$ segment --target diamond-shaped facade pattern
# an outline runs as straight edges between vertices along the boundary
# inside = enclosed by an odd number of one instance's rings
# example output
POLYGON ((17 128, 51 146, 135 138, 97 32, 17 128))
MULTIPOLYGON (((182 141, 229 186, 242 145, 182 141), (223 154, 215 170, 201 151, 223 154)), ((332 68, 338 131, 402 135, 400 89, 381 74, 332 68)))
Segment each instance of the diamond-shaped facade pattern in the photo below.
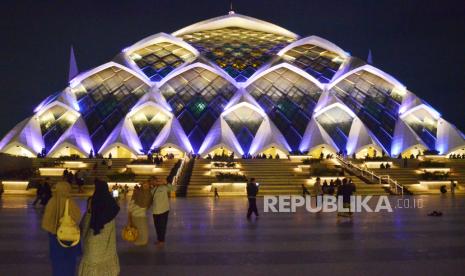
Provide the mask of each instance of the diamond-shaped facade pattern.
POLYGON ((353 119, 348 113, 339 107, 330 108, 330 109, 319 115, 315 118, 316 120, 330 136, 339 149, 345 149, 347 141, 353 119))
MULTIPOLYGON (((231 14, 191 25, 172 34, 160 34, 143 40, 126 49, 111 62, 77 75, 64 90, 48 97, 36 107, 32 116, 15 126, 0 142, 0 152, 31 157, 40 153, 58 150, 70 140, 79 151, 102 151, 120 142, 135 154, 145 152, 156 143, 158 147, 171 143, 180 148, 197 153, 202 144, 207 144, 206 135, 215 131, 211 129, 222 115, 236 139, 222 139, 228 143, 238 143, 245 153, 266 150, 260 149, 274 143, 291 152, 306 151, 306 145, 334 142, 341 151, 358 144, 354 124, 368 137, 362 141, 373 141, 390 155, 395 156, 417 145, 447 154, 459 148, 465 148, 465 136, 430 106, 416 96, 391 76, 357 58, 351 56, 330 42, 314 36, 304 38, 273 24, 238 14, 231 14), (264 111, 258 112, 249 108, 223 113, 237 103, 239 98, 264 111), (133 112, 148 100, 157 103, 133 112), (313 142, 305 140, 316 132, 318 137, 313 142), (326 101, 337 101, 337 105, 329 108, 326 101), (262 124, 264 131, 257 131, 262 124)), ((234 149, 238 145, 227 145, 234 149)))
POLYGON ((115 127, 135 104, 142 95, 149 92, 150 87, 137 77, 129 72, 118 67, 113 66, 96 73, 81 81, 80 85, 74 88, 73 92, 78 102, 80 112, 86 123, 95 149, 99 149, 102 145, 108 136, 115 127))
POLYGON ((178 119, 185 132, 188 137, 192 136, 196 137, 195 141, 190 141, 195 150, 198 150, 206 134, 223 110, 226 104, 232 97, 236 91, 236 87, 220 76, 208 70, 201 67, 195 67, 176 76, 168 81, 160 88, 160 92, 168 102, 173 110, 174 114, 178 119))
POLYGON ((333 52, 312 44, 306 44, 294 48, 288 51, 283 55, 283 59, 302 69, 323 83, 328 83, 339 69, 344 61, 344 58, 333 52))
POLYGON ((219 66, 238 82, 245 81, 267 62, 280 50, 293 41, 293 39, 280 35, 247 29, 234 27, 220 29, 201 31, 181 36, 184 40, 191 44, 196 48, 210 60, 219 66))
POLYGON ((252 141, 264 119, 262 115, 250 108, 242 106, 224 116, 223 118, 227 123, 235 135, 245 153, 249 151, 252 141))
POLYGON ((395 86, 382 78, 370 72, 362 70, 348 76, 335 85, 332 90, 364 123, 378 138, 385 148, 389 150, 391 145, 395 127, 398 117, 400 104, 402 103, 403 97, 401 93, 395 89, 395 86))
POLYGON ((149 79, 156 82, 161 80, 168 74, 176 68, 187 62, 189 62, 195 59, 195 55, 187 49, 172 43, 166 42, 161 42, 143 48, 133 52, 129 56, 149 79))
POLYGON ((280 68, 263 76, 255 81, 247 87, 247 91, 255 98, 285 137, 293 150, 297 150, 299 144, 305 131, 305 128, 313 112, 315 106, 322 92, 321 88, 307 79, 287 68, 280 68))
POLYGON ((146 106, 134 114, 130 119, 133 125, 140 140, 141 144, 143 148, 143 152, 148 152, 151 148, 156 138, 166 124, 169 120, 168 116, 156 108, 152 106, 146 106))

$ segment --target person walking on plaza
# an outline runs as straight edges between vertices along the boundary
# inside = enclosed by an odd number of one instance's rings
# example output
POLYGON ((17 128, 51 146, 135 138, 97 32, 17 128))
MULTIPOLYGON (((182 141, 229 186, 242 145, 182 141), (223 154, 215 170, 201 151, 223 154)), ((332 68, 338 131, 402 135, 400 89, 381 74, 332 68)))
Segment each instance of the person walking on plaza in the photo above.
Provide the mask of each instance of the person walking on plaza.
POLYGON ((259 184, 255 182, 255 178, 250 178, 249 182, 247 184, 246 188, 247 192, 248 204, 247 219, 251 218, 252 213, 254 213, 257 218, 259 216, 256 204, 256 197, 258 193, 259 189, 259 184))
POLYGON ((129 224, 137 229, 138 231, 137 239, 134 242, 135 245, 140 246, 146 245, 148 242, 148 229, 147 208, 151 205, 152 201, 152 196, 150 190, 150 185, 149 181, 145 181, 147 182, 143 182, 141 187, 136 187, 134 188, 132 197, 128 205, 128 214, 129 224))
POLYGON ((43 184, 41 192, 40 203, 42 206, 46 206, 48 202, 52 196, 52 192, 51 187, 48 181, 49 179, 50 178, 46 178, 44 183, 43 184))
MULTIPOLYGON (((339 188, 337 192, 338 197, 342 197, 343 207, 345 208, 349 208, 350 210, 351 202, 351 197, 356 190, 354 185, 353 182, 349 182, 345 177, 342 182, 342 184, 339 188)), ((350 211, 348 212, 338 212, 338 216, 348 217, 352 217, 352 212, 350 211)))
POLYGON ((154 224, 155 229, 157 236, 157 240, 156 245, 160 246, 164 245, 167 226, 169 211, 170 209, 168 193, 173 190, 173 184, 161 183, 156 177, 152 177, 150 180, 152 187, 153 185, 152 194, 152 208, 154 224))
POLYGON ((120 209, 116 201, 111 194, 107 183, 96 178, 95 183, 95 192, 88 201, 87 211, 82 223, 82 238, 83 254, 79 268, 78 276, 115 276, 120 274, 120 268, 116 245, 116 233, 115 218, 120 209))
POLYGON ((455 195, 455 192, 456 184, 454 180, 451 180, 450 189, 452 195, 455 195))
POLYGON ((34 201, 32 202, 32 206, 35 207, 38 202, 40 202, 42 195, 43 188, 44 184, 42 181, 43 180, 38 180, 37 185, 36 193, 36 197, 34 201))
POLYGON ((49 242, 49 252, 52 265, 52 275, 57 276, 70 275, 74 275, 76 270, 77 259, 81 252, 80 244, 67 248, 60 245, 57 239, 57 230, 59 226, 60 220, 64 216, 66 202, 68 199, 68 213, 75 222, 79 222, 81 216, 81 212, 78 206, 72 198, 70 194, 71 190, 71 186, 65 182, 58 182, 56 186, 55 192, 47 204, 45 210, 41 225, 42 229, 48 232, 49 242))
POLYGON ((303 184, 301 185, 302 189, 302 194, 304 197, 308 195, 310 196, 311 195, 309 191, 305 185, 303 184))

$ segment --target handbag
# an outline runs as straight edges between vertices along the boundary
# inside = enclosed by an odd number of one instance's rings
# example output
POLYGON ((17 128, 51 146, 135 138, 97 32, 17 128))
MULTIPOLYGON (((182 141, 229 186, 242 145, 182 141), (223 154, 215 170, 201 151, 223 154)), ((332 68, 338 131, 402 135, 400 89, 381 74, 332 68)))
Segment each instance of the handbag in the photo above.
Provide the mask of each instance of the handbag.
POLYGON ((59 244, 63 247, 67 248, 75 246, 79 243, 80 239, 80 230, 77 226, 76 223, 69 214, 69 199, 67 199, 65 205, 65 209, 63 217, 59 221, 59 226, 57 230, 57 239, 59 244), (63 243, 63 241, 69 242, 69 245, 63 243))
POLYGON ((122 236, 123 240, 130 242, 134 242, 137 238, 138 236, 138 232, 137 228, 134 227, 129 224, 125 226, 122 231, 122 236))

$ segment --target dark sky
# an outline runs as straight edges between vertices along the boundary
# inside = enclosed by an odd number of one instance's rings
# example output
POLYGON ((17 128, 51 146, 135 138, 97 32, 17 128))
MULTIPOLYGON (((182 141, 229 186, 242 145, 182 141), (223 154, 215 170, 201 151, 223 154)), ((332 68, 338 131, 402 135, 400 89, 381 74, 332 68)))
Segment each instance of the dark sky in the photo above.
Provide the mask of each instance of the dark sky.
MULTIPOLYGON (((160 32, 172 32, 198 21, 226 14, 229 6, 229 0, 190 0, 100 1, 96 3, 61 1, 9 1, 2 1, 0 8, 1 35, 0 54, 1 69, 0 80, 0 136, 2 136, 18 122, 31 114, 35 106, 48 95, 67 86, 69 46, 74 45, 80 71, 92 68, 112 59, 120 50, 145 37, 160 32)), ((374 65, 391 74, 415 93, 430 103, 448 120, 465 130, 464 110, 465 102, 465 0, 361 0, 357 1, 313 0, 233 0, 236 12, 268 21, 288 29, 302 36, 317 35, 330 40, 351 54, 365 59, 369 48, 373 51, 374 65)))

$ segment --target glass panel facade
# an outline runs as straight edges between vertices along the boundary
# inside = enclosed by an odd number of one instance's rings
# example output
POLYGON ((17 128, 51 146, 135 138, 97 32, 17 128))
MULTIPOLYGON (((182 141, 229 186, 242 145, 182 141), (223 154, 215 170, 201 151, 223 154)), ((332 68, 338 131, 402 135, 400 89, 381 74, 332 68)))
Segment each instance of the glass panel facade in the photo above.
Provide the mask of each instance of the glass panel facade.
POLYGON ((147 106, 140 110, 130 118, 143 147, 142 151, 147 152, 149 151, 156 138, 166 124, 169 120, 168 116, 156 108, 152 106, 147 106))
POLYGON ((151 81, 159 81, 176 68, 187 62, 191 62, 195 59, 195 55, 185 48, 169 42, 164 42, 160 43, 157 43, 132 52, 129 56, 137 65, 151 81))
POLYGON ((243 106, 229 113, 223 117, 224 119, 232 130, 239 142, 244 152, 244 153, 248 153, 253 139, 257 132, 264 119, 260 114, 249 107, 245 107, 243 106))
POLYGON ((172 108, 175 115, 178 119, 190 141, 195 151, 197 152, 203 140, 213 124, 218 118, 227 103, 236 91, 236 87, 223 78, 208 70, 198 67, 189 70, 171 79, 160 88, 160 91, 172 108))
POLYGON ((76 96, 81 111, 89 131, 95 149, 99 149, 102 145, 106 138, 114 128, 134 105, 141 96, 150 91, 150 87, 137 77, 126 71, 114 66, 103 70, 83 80, 79 86, 73 89, 73 92, 76 96))
POLYGON ((328 110, 314 119, 320 124, 333 140, 336 144, 340 150, 345 150, 348 137, 353 119, 348 113, 339 107, 335 107, 328 110))
POLYGON ((407 115, 404 120, 425 143, 430 149, 435 149, 437 130, 437 121, 430 113, 423 109, 418 110, 413 112, 407 115))
POLYGON ((39 120, 42 134, 47 152, 51 149, 58 140, 63 133, 77 120, 77 116, 73 113, 65 108, 60 106, 53 106, 53 107, 44 112, 39 116, 39 120))
POLYGON ((270 60, 273 55, 290 43, 294 41, 294 39, 275 34, 235 27, 230 27, 214 30, 209 30, 183 35, 182 39, 195 47, 200 53, 219 66, 238 82, 244 82, 257 71, 257 69, 270 60))
POLYGON ((323 83, 329 83, 344 61, 344 58, 333 52, 312 44, 306 44, 294 48, 288 51, 283 55, 283 59, 296 66, 302 69, 323 83))
POLYGON ((322 92, 322 90, 312 82, 292 71, 286 68, 280 68, 269 73, 256 80, 250 85, 246 89, 258 102, 285 137, 293 151, 297 151, 306 127, 316 104, 322 92))
POLYGON ((395 125, 398 118, 398 112, 401 101, 402 102, 403 96, 393 85, 382 78, 369 72, 362 70, 350 75, 335 85, 332 90, 364 123, 372 132, 384 146, 386 150, 390 151, 395 125))

